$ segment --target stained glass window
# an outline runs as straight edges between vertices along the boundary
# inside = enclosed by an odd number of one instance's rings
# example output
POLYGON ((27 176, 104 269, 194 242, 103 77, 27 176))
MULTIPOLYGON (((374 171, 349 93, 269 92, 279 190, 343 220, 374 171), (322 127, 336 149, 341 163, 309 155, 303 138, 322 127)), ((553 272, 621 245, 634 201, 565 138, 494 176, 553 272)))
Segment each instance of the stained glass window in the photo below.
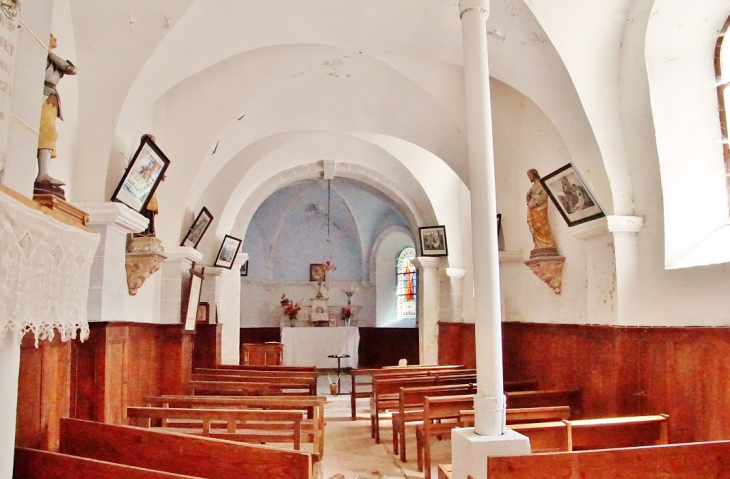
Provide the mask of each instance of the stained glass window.
POLYGON ((416 252, 414 247, 407 247, 398 255, 396 269, 397 274, 396 278, 397 288, 397 317, 399 320, 406 319, 416 319, 417 274, 417 268, 410 262, 415 258, 416 252))

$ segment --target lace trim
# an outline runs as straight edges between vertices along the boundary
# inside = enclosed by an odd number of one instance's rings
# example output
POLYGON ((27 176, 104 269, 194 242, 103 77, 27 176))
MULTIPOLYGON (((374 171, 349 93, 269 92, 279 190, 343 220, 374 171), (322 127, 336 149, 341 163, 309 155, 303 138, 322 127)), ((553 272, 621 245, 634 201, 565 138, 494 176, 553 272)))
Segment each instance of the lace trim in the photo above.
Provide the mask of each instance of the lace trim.
POLYGON ((27 331, 34 333, 36 348, 40 340, 53 340, 57 331, 64 342, 79 336, 83 340, 88 338, 87 304, 90 278, 90 271, 100 236, 62 223, 43 213, 29 208, 0 191, 0 341, 10 331, 14 331, 16 340, 20 341, 27 331))

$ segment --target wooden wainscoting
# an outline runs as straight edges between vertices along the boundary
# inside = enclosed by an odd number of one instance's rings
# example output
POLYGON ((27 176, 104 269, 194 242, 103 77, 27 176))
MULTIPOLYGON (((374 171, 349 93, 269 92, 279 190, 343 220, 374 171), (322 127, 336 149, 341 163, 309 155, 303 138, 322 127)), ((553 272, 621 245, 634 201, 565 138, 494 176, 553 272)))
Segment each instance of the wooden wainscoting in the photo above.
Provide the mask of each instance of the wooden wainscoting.
POLYGON ((221 364, 222 324, 207 324, 197 323, 194 339, 193 360, 193 368, 215 368, 221 364))
MULTIPOLYGON (((596 417, 667 413, 670 418, 670 441, 674 443, 730 439, 730 369, 730 327, 634 327, 524 323, 504 323, 502 328, 505 381, 536 379, 542 389, 583 389, 584 417, 596 417)), ((440 323, 439 358, 440 363, 457 363, 465 356, 476 357, 474 340, 464 340, 463 329, 473 329, 473 324, 440 323), (453 344, 460 341, 459 348, 453 344)))
POLYGON ((16 446, 49 450, 54 452, 59 450, 60 424, 60 417, 68 417, 70 408, 71 342, 62 343, 58 333, 52 342, 42 341, 35 348, 35 337, 31 332, 22 337, 19 376, 18 406, 16 420, 16 446))
POLYGON ((21 348, 18 404, 15 445, 57 451, 61 417, 71 417, 115 424, 127 424, 126 406, 141 406, 143 395, 181 394, 192 372, 193 334, 184 332, 181 325, 161 325, 126 323, 92 323, 90 336, 83 344, 78 340, 62 343, 58 336, 51 342, 41 342, 36 350, 32 335, 25 335, 21 348))
POLYGON ((444 365, 452 365, 461 364, 470 369, 476 369, 475 344, 475 332, 473 323, 463 323, 439 322, 438 359, 438 363, 444 365))
POLYGON ((376 368, 384 366, 396 366, 401 358, 407 359, 409 365, 419 364, 419 328, 386 328, 360 327, 359 331, 360 339, 358 351, 358 368, 376 368))

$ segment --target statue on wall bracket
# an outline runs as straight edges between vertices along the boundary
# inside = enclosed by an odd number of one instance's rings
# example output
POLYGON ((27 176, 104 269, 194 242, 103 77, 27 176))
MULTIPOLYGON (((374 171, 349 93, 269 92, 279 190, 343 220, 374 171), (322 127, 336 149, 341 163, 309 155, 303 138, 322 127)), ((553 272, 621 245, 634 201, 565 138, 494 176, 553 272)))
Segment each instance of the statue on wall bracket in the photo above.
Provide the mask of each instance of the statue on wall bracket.
POLYGON ((557 294, 561 293, 562 281, 562 273, 565 257, 559 255, 551 229, 548 216, 548 195, 540 181, 540 175, 536 169, 527 170, 527 175, 532 184, 526 195, 527 211, 527 223, 533 239, 534 247, 531 252, 530 257, 525 263, 537 277, 543 281, 557 294))
POLYGON ((57 47, 57 39, 51 33, 49 42, 44 85, 44 101, 41 111, 37 157, 39 171, 34 186, 34 195, 50 194, 65 199, 65 191, 61 187, 66 183, 53 177, 49 173, 51 159, 56 157, 56 143, 58 136, 56 128, 56 118, 63 119, 60 97, 56 87, 61 78, 67 75, 76 75, 77 67, 69 61, 62 59, 52 51, 57 47))

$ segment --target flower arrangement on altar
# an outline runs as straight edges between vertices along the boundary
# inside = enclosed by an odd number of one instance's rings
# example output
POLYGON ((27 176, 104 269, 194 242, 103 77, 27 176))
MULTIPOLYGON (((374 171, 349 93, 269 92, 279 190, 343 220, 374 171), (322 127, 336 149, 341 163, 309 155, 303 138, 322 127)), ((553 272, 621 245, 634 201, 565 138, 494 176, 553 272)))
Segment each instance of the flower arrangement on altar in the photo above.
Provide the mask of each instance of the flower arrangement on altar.
POLYGON ((300 302, 296 302, 296 303, 291 300, 287 298, 285 294, 282 294, 282 298, 280 302, 282 309, 283 313, 289 317, 289 319, 293 320, 297 318, 297 315, 301 308, 300 302))
POLYGON ((341 319, 346 320, 350 320, 353 316, 353 312, 352 308, 348 306, 349 307, 343 307, 341 310, 341 319))

